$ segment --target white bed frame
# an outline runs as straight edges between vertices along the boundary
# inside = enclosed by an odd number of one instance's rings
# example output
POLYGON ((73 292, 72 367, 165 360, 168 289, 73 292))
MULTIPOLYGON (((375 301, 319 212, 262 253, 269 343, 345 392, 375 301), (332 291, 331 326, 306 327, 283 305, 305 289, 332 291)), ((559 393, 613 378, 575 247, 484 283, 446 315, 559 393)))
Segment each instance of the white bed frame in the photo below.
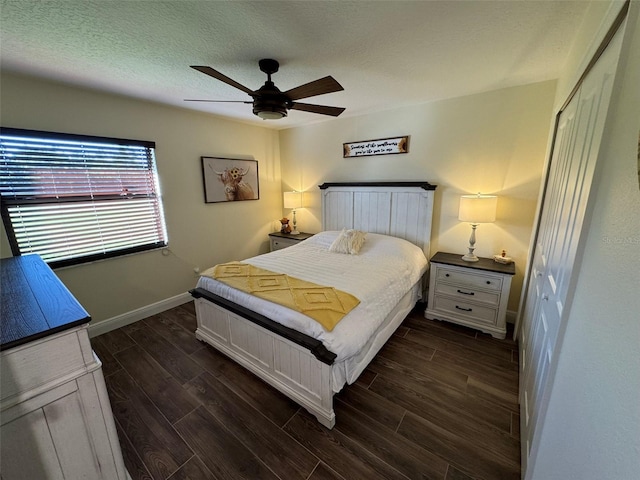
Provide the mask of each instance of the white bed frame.
MULTIPOLYGON (((197 321, 196 338, 208 343, 298 403, 315 416, 321 424, 330 429, 335 425, 335 416, 333 405, 332 365, 335 354, 328 352, 319 341, 284 327, 274 321, 198 288, 190 291, 195 298, 197 321)), ((353 228, 369 232, 386 234, 406 239, 419 246, 429 259, 433 203, 435 186, 425 182, 370 182, 366 183, 326 183, 321 185, 323 230, 340 230, 344 228, 353 228)), ((375 342, 379 349, 393 333, 393 328, 380 332, 382 342, 375 342)), ((410 305, 394 315, 404 318, 414 305, 410 305)), ((377 351, 368 353, 367 357, 372 358, 377 351)))

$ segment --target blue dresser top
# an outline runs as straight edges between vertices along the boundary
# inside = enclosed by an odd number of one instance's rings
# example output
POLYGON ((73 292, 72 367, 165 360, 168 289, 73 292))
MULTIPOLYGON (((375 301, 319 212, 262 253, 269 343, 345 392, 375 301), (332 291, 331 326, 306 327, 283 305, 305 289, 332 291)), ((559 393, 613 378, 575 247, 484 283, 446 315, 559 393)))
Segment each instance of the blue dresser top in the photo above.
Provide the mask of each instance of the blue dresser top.
POLYGON ((91 318, 47 264, 37 255, 24 255, 0 260, 1 294, 0 332, 1 339, 0 350, 12 348, 89 322, 91 318))

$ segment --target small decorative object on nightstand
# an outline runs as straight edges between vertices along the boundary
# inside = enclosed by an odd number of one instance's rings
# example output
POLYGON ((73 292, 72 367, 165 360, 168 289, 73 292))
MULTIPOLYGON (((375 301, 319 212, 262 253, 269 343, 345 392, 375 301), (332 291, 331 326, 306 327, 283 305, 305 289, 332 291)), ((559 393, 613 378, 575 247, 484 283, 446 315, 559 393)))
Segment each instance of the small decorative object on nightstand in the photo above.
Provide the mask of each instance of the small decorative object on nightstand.
POLYGON ((307 239, 313 236, 313 234, 306 233, 302 232, 294 236, 290 234, 278 232, 274 232, 269 234, 270 240, 270 251, 278 250, 289 247, 307 239))
POLYGON ((477 262, 469 263, 461 259, 459 254, 438 252, 431 259, 428 305, 424 316, 429 319, 441 320, 476 328, 497 338, 504 339, 506 335, 506 311, 512 278, 515 273, 515 263, 501 264, 487 258, 479 258, 477 262))
POLYGON ((291 233, 291 228, 289 224, 289 220, 285 217, 284 217, 280 220, 281 226, 280 233, 284 234, 288 234, 291 233))

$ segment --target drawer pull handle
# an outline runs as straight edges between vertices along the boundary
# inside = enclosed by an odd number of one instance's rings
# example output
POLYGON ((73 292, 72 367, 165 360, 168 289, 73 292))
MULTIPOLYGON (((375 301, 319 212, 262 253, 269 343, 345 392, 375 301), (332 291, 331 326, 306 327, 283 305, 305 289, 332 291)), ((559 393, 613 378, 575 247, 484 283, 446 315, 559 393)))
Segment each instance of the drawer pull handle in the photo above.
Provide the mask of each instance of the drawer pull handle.
POLYGON ((446 272, 445 277, 449 277, 450 275, 451 274, 447 273, 446 272))
POLYGON ((473 292, 466 292, 459 289, 456 291, 461 294, 472 296, 476 294, 473 292))
POLYGON ((472 308, 464 308, 460 307, 457 305, 456 304, 455 308, 463 311, 470 312, 472 311, 472 308))
POLYGON ((488 284, 491 284, 491 281, 488 281, 487 279, 486 284, 490 285, 488 284))

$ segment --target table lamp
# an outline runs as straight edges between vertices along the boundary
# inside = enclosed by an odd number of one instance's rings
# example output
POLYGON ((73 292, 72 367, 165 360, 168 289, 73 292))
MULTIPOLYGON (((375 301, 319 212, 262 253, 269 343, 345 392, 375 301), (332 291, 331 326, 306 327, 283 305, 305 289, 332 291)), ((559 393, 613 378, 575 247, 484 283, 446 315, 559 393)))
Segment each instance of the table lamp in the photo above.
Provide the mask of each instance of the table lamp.
POLYGON ((296 235, 300 233, 297 229, 296 220, 296 209, 303 207, 302 202, 302 192, 298 191, 293 191, 289 192, 284 192, 284 209, 293 209, 293 229, 290 234, 292 235, 296 235))
POLYGON ((477 262, 478 258, 474 253, 476 238, 476 229, 478 224, 483 223, 491 223, 496 220, 497 197, 490 195, 482 195, 479 193, 476 195, 463 195, 460 199, 459 214, 458 219, 471 224, 472 230, 469 242, 468 253, 463 256, 462 260, 469 262, 477 262))

